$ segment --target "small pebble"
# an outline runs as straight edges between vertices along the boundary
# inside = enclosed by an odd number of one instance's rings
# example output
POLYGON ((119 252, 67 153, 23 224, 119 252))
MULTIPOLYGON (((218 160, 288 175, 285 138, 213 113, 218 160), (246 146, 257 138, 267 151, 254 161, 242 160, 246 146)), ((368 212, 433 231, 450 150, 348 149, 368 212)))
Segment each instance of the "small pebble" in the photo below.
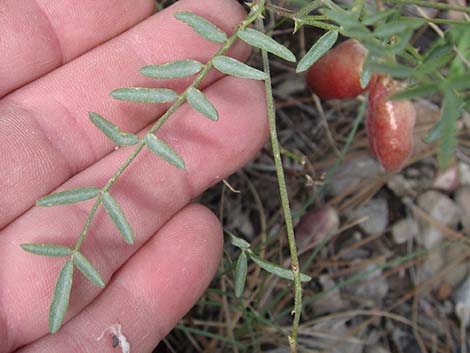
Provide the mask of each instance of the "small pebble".
MULTIPOLYGON (((460 217, 460 210, 456 203, 447 196, 439 192, 431 190, 420 195, 418 199, 418 206, 437 221, 451 228, 456 227, 460 217)), ((418 243, 422 244, 427 250, 439 244, 443 240, 443 235, 441 231, 431 225, 424 219, 420 219, 419 222, 421 231, 419 233, 417 239, 418 243)))
POLYGON ((348 216, 351 221, 358 220, 363 218, 367 218, 364 222, 359 223, 359 227, 366 233, 370 235, 375 235, 384 233, 388 225, 388 205, 387 201, 383 198, 376 198, 372 199, 353 210, 348 213, 348 216))
POLYGON ((393 239, 396 244, 402 244, 407 242, 417 237, 418 233, 418 227, 417 223, 414 219, 410 218, 407 218, 400 220, 393 225, 391 230, 393 239))

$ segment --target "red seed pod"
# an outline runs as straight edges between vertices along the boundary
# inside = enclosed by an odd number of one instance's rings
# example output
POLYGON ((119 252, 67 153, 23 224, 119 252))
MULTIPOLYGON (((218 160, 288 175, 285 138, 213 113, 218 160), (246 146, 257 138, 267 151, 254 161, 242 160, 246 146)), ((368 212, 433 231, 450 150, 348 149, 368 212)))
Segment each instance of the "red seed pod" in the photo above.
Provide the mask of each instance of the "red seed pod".
POLYGON ((307 77, 307 83, 311 90, 321 98, 326 100, 331 99, 335 99, 352 98, 366 91, 373 83, 377 79, 374 74, 366 88, 362 88, 360 82, 363 64, 367 56, 367 50, 361 43, 353 39, 349 39, 329 51, 325 54, 308 70, 307 77))
POLYGON ((392 95, 397 92, 400 88, 399 84, 395 81, 388 77, 382 77, 372 86, 369 94, 368 105, 367 130, 370 147, 384 168, 388 171, 395 171, 400 169, 405 163, 411 155, 413 148, 413 130, 416 118, 416 112, 412 103, 408 100, 401 100, 393 101, 387 99, 392 95))

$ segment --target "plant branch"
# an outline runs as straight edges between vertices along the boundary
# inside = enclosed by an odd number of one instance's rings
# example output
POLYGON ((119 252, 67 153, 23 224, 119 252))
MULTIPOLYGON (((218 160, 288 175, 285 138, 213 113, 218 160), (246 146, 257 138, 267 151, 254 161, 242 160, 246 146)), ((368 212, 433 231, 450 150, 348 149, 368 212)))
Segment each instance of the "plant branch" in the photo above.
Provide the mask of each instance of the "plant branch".
MULTIPOLYGON (((300 272, 294 233, 292 219, 282 161, 276 127, 275 110, 272 92, 270 71, 268 53, 264 50, 262 50, 263 69, 267 76, 265 83, 266 96, 268 113, 269 126, 271 142, 278 182, 287 233, 291 259, 291 265, 294 277, 295 294, 294 305, 294 316, 291 335, 289 338, 289 342, 292 353, 297 352, 297 337, 302 305, 302 288, 300 280, 300 272)), ((263 26, 261 19, 257 19, 257 24, 260 28, 263 26)))
POLYGON ((456 11, 468 13, 470 13, 470 8, 464 6, 452 5, 441 3, 432 2, 420 0, 384 0, 385 2, 401 4, 415 5, 427 8, 432 8, 441 10, 456 11))

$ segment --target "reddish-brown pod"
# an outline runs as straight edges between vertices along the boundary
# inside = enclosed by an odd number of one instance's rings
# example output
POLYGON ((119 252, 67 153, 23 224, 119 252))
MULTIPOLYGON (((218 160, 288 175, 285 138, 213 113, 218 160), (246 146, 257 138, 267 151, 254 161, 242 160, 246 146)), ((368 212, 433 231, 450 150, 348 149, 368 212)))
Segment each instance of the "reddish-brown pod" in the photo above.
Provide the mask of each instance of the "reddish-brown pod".
POLYGON ((370 147, 383 167, 388 171, 395 171, 400 169, 405 163, 411 155, 413 148, 413 130, 416 118, 416 112, 412 103, 408 100, 389 100, 388 98, 400 89, 400 85, 395 81, 388 77, 380 77, 370 89, 368 101, 367 130, 370 147))
POLYGON ((321 98, 326 100, 331 99, 335 99, 352 98, 366 91, 376 78, 374 74, 369 83, 368 87, 365 88, 361 87, 360 79, 364 62, 367 56, 367 49, 359 42, 353 39, 349 39, 327 52, 316 62, 311 66, 307 73, 307 83, 311 90, 321 98))

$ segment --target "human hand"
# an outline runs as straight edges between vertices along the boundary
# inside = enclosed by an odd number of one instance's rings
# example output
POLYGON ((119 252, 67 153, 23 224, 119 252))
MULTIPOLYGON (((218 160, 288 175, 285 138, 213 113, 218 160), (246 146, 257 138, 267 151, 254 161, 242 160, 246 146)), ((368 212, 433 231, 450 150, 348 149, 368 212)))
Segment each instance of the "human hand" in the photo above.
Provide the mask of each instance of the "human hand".
MULTIPOLYGON (((120 324, 133 352, 150 352, 192 306, 212 279, 221 256, 222 232, 216 217, 205 208, 189 202, 210 186, 241 167, 260 149, 266 138, 266 117, 262 85, 257 82, 210 73, 201 86, 219 112, 219 121, 214 123, 184 104, 158 133, 185 159, 186 171, 176 169, 147 151, 143 152, 111 190, 123 209, 136 234, 135 245, 127 246, 101 206, 81 249, 105 278, 106 287, 102 290, 75 271, 71 299, 62 329, 56 334, 48 335, 48 310, 56 278, 64 260, 37 256, 24 252, 19 245, 23 243, 50 243, 71 246, 76 242, 93 201, 50 208, 34 207, 36 199, 54 191, 86 186, 102 186, 130 154, 131 148, 117 148, 88 120, 88 111, 98 112, 126 131, 137 133, 145 128, 167 108, 162 105, 119 102, 109 97, 109 91, 123 86, 167 87, 180 92, 190 83, 189 79, 158 81, 143 77, 138 71, 142 66, 189 58, 205 62, 216 52, 218 46, 206 41, 172 16, 175 11, 188 10, 207 18, 230 34, 245 15, 235 0, 184 0, 152 17, 154 0, 50 1, 45 0, 27 1, 5 0, 0 3, 0 98, 0 227, 0 352, 114 352, 110 338, 96 341, 103 331, 114 324, 120 324)), ((250 54, 247 46, 238 42, 228 54, 242 61, 250 54)))

